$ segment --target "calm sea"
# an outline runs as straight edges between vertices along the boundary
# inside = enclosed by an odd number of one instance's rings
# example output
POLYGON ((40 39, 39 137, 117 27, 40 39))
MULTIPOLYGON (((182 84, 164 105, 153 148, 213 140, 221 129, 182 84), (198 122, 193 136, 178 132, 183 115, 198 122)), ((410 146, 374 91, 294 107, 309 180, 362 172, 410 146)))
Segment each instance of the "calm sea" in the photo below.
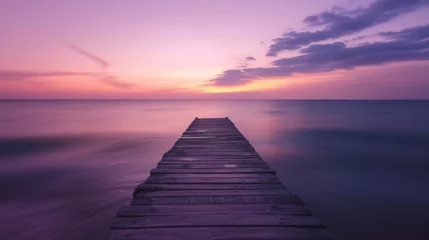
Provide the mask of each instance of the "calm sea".
POLYGON ((340 238, 352 240, 363 239, 429 239, 429 101, 183 101, 80 101, 0 101, 0 239, 103 239, 119 207, 129 203, 134 187, 145 180, 150 171, 195 117, 221 117, 228 116, 251 142, 266 161, 278 172, 278 176, 285 185, 300 196, 318 218, 327 224, 340 238))

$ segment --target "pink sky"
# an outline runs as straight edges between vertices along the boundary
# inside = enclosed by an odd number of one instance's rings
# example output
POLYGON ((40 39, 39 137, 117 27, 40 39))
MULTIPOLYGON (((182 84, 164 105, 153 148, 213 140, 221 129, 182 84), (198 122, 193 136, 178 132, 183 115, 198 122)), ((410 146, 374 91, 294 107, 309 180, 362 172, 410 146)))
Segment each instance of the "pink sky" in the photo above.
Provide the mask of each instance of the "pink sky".
MULTIPOLYGON (((275 39, 290 31, 313 32, 329 27, 337 27, 338 23, 311 23, 303 21, 309 16, 317 15, 325 11, 356 17, 348 10, 363 9, 359 14, 371 14, 363 20, 370 19, 374 14, 391 14, 386 7, 409 0, 329 0, 325 1, 303 0, 264 0, 220 0, 216 1, 184 0, 135 1, 75 0, 66 1, 46 0, 37 1, 8 0, 0 2, 0 29, 3 34, 0 40, 0 98, 203 98, 360 99, 429 99, 428 49, 424 47, 416 51, 403 53, 395 50, 393 59, 386 62, 386 55, 373 57, 381 60, 375 63, 367 60, 363 63, 354 58, 352 67, 344 67, 341 61, 336 62, 335 67, 312 72, 310 63, 301 61, 295 65, 283 65, 279 68, 292 68, 275 75, 265 73, 265 68, 272 68, 275 60, 303 55, 299 50, 282 49, 275 57, 266 55, 275 39), (241 82, 232 75, 219 78, 226 70, 243 69, 246 80, 249 69, 251 79, 241 82), (332 10, 333 5, 345 8, 341 10, 332 10), (256 61, 245 61, 248 56, 254 57, 256 61), (302 71, 302 64, 309 65, 302 71), (380 4, 391 1, 390 5, 380 4)), ((329 44, 340 41, 350 48, 366 43, 396 41, 380 37, 379 32, 398 32, 404 29, 428 25, 429 8, 426 0, 416 1, 414 8, 398 7, 399 14, 385 21, 373 19, 374 23, 353 32, 336 29, 348 33, 312 42, 301 46, 301 50, 313 44, 329 44), (366 36, 359 40, 354 39, 360 36, 366 36)), ((419 43, 426 44, 428 38, 420 38, 419 43)))

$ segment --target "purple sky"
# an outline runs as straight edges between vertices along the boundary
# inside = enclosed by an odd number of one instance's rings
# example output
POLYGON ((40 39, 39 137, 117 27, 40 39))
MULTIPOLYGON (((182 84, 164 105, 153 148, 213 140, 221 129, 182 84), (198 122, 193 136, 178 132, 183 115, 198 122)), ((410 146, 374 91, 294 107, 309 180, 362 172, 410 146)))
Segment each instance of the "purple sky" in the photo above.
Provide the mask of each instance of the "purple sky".
POLYGON ((0 27, 2 34, 0 41, 0 98, 228 98, 341 99, 429 99, 429 26, 429 0, 328 0, 324 1, 306 0, 219 0, 215 1, 183 0, 132 1, 80 0, 42 0, 38 1, 6 0, 0 2, 0 27))

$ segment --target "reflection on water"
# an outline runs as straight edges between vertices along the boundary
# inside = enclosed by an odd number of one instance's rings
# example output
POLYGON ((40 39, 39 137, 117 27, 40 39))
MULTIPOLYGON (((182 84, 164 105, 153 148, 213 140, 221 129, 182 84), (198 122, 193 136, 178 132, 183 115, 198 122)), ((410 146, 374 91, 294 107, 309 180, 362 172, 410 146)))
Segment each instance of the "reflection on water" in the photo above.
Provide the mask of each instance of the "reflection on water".
POLYGON ((195 117, 230 117, 270 165, 278 171, 278 175, 288 188, 300 195, 318 217, 325 222, 343 239, 423 239, 429 235, 426 224, 429 213, 429 193, 426 189, 429 182, 429 102, 421 101, 404 102, 400 101, 0 101, 0 212, 0 239, 102 239, 120 206, 129 203, 134 187, 145 179, 150 171, 195 117))

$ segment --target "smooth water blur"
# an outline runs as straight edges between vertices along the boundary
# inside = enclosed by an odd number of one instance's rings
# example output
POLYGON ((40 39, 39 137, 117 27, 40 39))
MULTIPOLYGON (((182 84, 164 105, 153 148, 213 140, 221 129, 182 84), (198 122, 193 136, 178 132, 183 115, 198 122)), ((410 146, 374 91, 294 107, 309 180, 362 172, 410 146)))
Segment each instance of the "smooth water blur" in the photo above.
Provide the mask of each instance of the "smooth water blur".
POLYGON ((135 186, 144 181, 150 171, 195 117, 221 117, 228 116, 251 142, 262 156, 277 172, 279 178, 291 190, 300 195, 316 216, 328 225, 341 239, 428 239, 429 195, 429 101, 183 101, 0 101, 0 239, 103 239, 120 206, 128 204, 135 186))

